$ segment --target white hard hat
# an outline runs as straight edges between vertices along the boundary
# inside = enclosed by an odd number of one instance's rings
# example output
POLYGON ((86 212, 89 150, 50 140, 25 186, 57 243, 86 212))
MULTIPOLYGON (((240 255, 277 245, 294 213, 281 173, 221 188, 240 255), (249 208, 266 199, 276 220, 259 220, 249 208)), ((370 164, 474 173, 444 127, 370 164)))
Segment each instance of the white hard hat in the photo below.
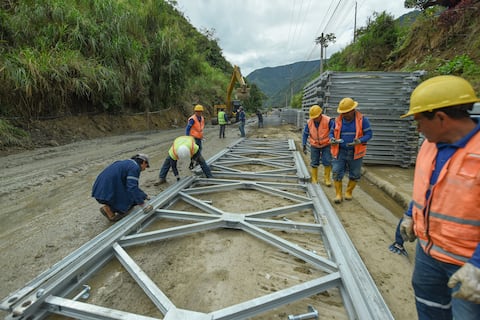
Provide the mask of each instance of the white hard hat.
POLYGON ((183 145, 179 147, 177 151, 177 155, 180 160, 189 160, 190 158, 190 151, 188 147, 184 145, 183 145))

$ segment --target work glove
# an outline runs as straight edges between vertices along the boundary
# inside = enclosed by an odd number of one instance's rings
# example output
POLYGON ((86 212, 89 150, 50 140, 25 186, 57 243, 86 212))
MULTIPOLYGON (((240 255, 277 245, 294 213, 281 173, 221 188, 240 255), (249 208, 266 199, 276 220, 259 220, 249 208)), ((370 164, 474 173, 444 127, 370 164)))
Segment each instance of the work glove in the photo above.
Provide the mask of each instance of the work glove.
POLYGON ((467 262, 458 270, 451 276, 448 282, 448 287, 453 288, 460 282, 459 290, 452 294, 453 297, 463 299, 472 302, 476 304, 480 304, 480 269, 472 264, 467 262))
POLYGON ((151 212, 153 210, 153 206, 151 205, 145 205, 143 208, 143 213, 146 213, 144 214, 151 212))
POLYGON ((306 156, 307 153, 307 150, 306 145, 303 145, 303 152, 306 156))
POLYGON ((409 215, 404 215, 402 221, 400 225, 400 232, 403 239, 405 241, 413 242, 416 238, 413 228, 413 222, 412 217, 408 216, 409 215))
POLYGON ((339 144, 343 142, 344 141, 343 139, 339 139, 331 138, 329 142, 331 144, 335 144, 333 145, 338 144, 339 144))
POLYGON ((192 159, 189 165, 189 169, 192 170, 194 167, 194 162, 192 159))
POLYGON ((346 144, 349 146, 354 146, 360 144, 361 144, 361 143, 360 139, 354 139, 354 141, 350 143, 346 144))

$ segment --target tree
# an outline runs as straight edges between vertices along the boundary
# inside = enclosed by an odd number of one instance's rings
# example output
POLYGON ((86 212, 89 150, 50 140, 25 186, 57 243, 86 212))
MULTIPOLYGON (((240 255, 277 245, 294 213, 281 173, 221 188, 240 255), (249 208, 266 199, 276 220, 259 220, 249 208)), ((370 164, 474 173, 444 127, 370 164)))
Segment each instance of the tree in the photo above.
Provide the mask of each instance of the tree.
POLYGON ((450 8, 454 7, 462 1, 463 0, 405 0, 404 4, 405 8, 416 8, 422 10, 424 10, 430 7, 437 5, 445 7, 450 8))

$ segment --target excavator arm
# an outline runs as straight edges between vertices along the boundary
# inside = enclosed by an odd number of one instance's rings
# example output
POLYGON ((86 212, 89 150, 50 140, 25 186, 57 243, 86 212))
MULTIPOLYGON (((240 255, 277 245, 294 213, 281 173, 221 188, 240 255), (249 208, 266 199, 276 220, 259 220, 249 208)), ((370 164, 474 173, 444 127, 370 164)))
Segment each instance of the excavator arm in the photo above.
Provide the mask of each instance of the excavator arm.
POLYGON ((218 114, 218 109, 224 109, 229 119, 233 122, 235 122, 236 109, 235 107, 239 103, 233 103, 232 98, 232 94, 236 84, 239 83, 240 87, 236 89, 236 97, 240 100, 244 100, 248 98, 249 94, 250 88, 248 88, 244 78, 241 73, 240 68, 236 65, 235 65, 231 76, 230 81, 227 87, 225 105, 214 105, 214 116, 212 119, 212 124, 218 124, 218 119, 216 118, 218 114))
POLYGON ((239 67, 235 64, 234 69, 231 78, 230 82, 227 88, 226 104, 227 108, 232 105, 231 104, 231 96, 236 83, 237 81, 240 85, 239 89, 236 93, 238 98, 241 100, 248 98, 249 94, 248 89, 239 67))

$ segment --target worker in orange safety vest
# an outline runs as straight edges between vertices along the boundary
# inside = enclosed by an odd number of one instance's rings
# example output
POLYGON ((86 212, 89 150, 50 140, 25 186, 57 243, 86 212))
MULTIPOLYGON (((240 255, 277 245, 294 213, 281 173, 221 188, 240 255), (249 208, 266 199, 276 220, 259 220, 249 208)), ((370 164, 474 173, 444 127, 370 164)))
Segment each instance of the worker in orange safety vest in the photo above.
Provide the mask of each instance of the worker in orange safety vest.
POLYGON ((195 142, 199 147, 200 153, 202 149, 203 131, 205 124, 205 120, 203 116, 204 108, 202 105, 198 104, 194 108, 194 114, 190 117, 189 117, 186 129, 186 136, 194 136, 195 142))
POLYGON ((318 168, 321 160, 324 167, 324 183, 327 187, 331 187, 331 164, 332 160, 330 148, 330 140, 329 135, 332 119, 326 115, 322 114, 322 108, 318 105, 313 105, 309 111, 309 119, 303 130, 302 145, 304 154, 307 154, 307 139, 310 145, 310 150, 311 160, 310 164, 311 168, 311 182, 315 184, 318 183, 318 168))
POLYGON ((342 195, 343 188, 342 181, 347 169, 349 178, 345 194, 345 200, 351 200, 353 191, 357 183, 361 176, 361 169, 364 157, 366 153, 367 143, 373 136, 369 120, 361 113, 357 110, 358 102, 351 98, 347 97, 340 101, 337 109, 338 117, 336 118, 329 135, 331 145, 333 177, 336 195, 334 199, 334 203, 339 203, 343 200, 342 195))
POLYGON ((480 101, 469 82, 462 78, 454 76, 437 76, 423 82, 412 92, 409 111, 401 117, 412 116, 416 122, 418 131, 424 135, 425 139, 418 153, 415 169, 412 201, 400 224, 400 233, 405 240, 412 241, 418 239, 416 251, 415 265, 412 280, 415 296, 418 319, 458 319, 467 320, 480 319, 480 123, 469 115, 474 103, 480 101))

